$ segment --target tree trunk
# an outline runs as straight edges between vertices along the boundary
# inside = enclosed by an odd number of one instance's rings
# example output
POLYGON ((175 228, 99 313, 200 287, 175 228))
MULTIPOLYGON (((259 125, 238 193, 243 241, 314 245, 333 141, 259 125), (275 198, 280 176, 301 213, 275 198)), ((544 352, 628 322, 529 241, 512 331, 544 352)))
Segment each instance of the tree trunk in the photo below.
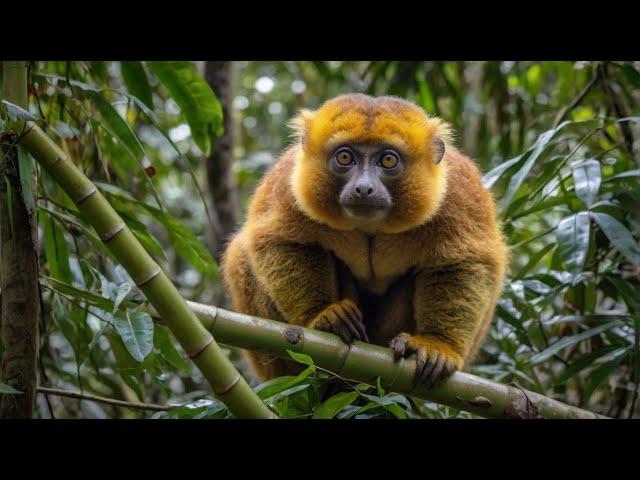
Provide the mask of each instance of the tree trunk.
POLYGON ((233 146, 232 91, 232 63, 227 61, 206 62, 205 77, 215 93, 222 106, 224 123, 224 132, 211 156, 206 159, 208 182, 213 208, 216 213, 218 224, 213 236, 213 254, 219 261, 229 235, 234 232, 240 217, 240 209, 236 191, 236 185, 233 170, 232 152, 233 146))
MULTIPOLYGON (((2 381, 23 393, 0 395, 0 418, 32 418, 35 407, 37 376, 37 361, 39 338, 40 299, 38 277, 37 220, 33 197, 33 178, 22 178, 23 182, 32 184, 30 191, 24 191, 20 176, 20 164, 16 134, 8 133, 1 136, 2 154, 0 161, 0 243, 2 264, 1 269, 1 321, 0 334, 4 348, 1 365, 2 381)), ((3 98, 28 110, 26 62, 3 62, 3 98)), ((32 160, 25 154, 23 158, 23 176, 27 177, 30 169, 24 167, 32 160)))

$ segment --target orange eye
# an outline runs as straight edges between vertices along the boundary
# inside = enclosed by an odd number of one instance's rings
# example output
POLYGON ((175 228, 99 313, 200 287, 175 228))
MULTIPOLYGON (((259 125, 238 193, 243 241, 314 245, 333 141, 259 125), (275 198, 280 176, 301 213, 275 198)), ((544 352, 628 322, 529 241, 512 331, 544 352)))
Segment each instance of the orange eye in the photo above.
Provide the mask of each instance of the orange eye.
POLYGON ((382 167, 389 169, 396 167, 398 164, 398 157, 393 154, 389 153, 387 153, 381 158, 380 163, 382 167))
POLYGON ((339 165, 346 166, 350 165, 353 161, 353 157, 352 153, 346 150, 341 150, 336 156, 336 160, 339 165))

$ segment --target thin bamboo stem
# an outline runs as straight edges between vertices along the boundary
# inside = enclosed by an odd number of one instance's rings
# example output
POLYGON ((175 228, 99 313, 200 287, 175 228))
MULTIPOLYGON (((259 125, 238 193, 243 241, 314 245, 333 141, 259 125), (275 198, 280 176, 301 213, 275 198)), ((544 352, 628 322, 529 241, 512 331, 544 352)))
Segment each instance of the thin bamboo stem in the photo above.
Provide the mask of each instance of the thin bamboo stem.
POLYGON ((233 312, 216 307, 188 301, 188 305, 208 330, 223 344, 269 354, 284 358, 290 358, 286 350, 304 353, 310 356, 318 366, 349 379, 374 385, 378 376, 383 387, 389 390, 407 394, 489 418, 608 418, 603 416, 575 407, 513 385, 500 384, 468 373, 458 372, 432 388, 414 385, 416 362, 414 356, 395 362, 391 349, 357 341, 350 345, 346 344, 336 335, 329 333, 233 312))
POLYGON ((38 393, 46 394, 91 401, 127 408, 134 409, 156 411, 168 411, 173 407, 164 405, 135 402, 131 402, 105 397, 62 389, 37 386, 38 393))
POLYGON ((83 217, 90 222, 102 240, 156 309, 187 353, 210 383, 214 393, 230 410, 235 416, 242 418, 274 418, 274 414, 260 399, 240 375, 209 332, 202 326, 166 274, 147 252, 106 199, 95 186, 51 139, 34 122, 26 122, 20 141, 23 146, 60 185, 74 202, 83 217))

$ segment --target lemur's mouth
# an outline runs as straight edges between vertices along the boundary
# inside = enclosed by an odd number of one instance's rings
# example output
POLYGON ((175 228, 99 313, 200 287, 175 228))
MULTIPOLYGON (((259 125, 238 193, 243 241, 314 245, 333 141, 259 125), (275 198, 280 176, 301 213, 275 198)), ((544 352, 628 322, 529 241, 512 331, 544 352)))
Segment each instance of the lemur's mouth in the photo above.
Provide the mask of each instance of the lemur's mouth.
POLYGON ((351 202, 353 203, 343 204, 343 206, 348 215, 354 217, 367 218, 381 216, 389 209, 389 205, 383 205, 378 203, 362 202, 351 202))

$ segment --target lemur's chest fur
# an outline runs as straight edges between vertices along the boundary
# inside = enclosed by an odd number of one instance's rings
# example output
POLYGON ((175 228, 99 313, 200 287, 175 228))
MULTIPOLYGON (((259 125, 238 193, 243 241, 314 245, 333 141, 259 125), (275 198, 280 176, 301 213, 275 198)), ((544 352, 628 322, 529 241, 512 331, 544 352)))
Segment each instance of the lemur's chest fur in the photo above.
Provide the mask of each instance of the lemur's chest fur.
MULTIPOLYGON (((394 281, 415 266, 418 255, 407 254, 400 259, 394 254, 398 248, 398 242, 402 242, 402 234, 394 235, 384 234, 370 235, 357 231, 343 232, 338 236, 334 234, 321 241, 321 245, 339 258, 351 271, 361 287, 378 295, 383 294, 394 281)), ((410 250, 412 245, 407 245, 410 250)))

